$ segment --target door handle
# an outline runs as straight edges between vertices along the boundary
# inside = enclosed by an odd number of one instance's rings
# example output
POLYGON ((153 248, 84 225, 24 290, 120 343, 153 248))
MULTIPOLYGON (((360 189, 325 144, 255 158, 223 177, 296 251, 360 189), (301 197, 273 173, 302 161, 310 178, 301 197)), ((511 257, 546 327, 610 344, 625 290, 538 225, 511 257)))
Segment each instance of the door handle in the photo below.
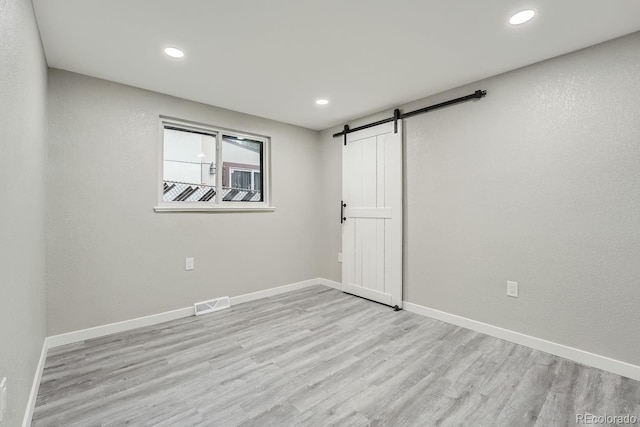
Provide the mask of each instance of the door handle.
POLYGON ((345 201, 341 201, 340 203, 341 207, 340 219, 341 225, 347 219, 344 215, 344 207, 345 209, 347 205, 343 202, 345 201))

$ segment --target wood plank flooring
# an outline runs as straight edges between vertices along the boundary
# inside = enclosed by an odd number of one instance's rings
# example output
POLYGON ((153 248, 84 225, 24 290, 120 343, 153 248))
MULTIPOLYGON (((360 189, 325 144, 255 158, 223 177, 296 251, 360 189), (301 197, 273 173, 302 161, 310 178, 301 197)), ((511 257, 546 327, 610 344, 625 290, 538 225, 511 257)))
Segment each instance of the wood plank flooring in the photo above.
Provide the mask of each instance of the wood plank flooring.
POLYGON ((556 426, 575 425, 575 413, 640 416, 640 383, 531 349, 428 318, 390 308, 320 286, 243 304, 199 318, 193 317, 52 349, 47 358, 32 425, 37 426, 362 426, 556 426))

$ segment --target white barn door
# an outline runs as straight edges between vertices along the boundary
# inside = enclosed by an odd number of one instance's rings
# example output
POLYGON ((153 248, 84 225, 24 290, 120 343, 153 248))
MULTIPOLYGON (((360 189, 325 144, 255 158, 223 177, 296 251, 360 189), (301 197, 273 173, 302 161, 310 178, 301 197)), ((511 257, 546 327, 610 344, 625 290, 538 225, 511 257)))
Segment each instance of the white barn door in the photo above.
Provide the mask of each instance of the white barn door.
POLYGON ((398 132, 394 134, 394 122, 347 134, 347 144, 343 146, 343 198, 344 210, 342 228, 342 291, 379 302, 391 306, 402 308, 402 252, 403 248, 402 225, 402 196, 403 192, 402 175, 402 122, 398 121, 398 132))

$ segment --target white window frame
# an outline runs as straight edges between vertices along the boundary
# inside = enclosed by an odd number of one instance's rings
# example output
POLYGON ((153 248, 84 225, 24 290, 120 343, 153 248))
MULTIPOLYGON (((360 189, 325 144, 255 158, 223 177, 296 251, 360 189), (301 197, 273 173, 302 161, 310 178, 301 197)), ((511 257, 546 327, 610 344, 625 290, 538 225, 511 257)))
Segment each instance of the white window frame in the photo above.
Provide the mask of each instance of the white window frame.
MULTIPOLYGON (((160 138, 159 163, 157 182, 158 203, 154 208, 154 212, 255 212, 274 211, 275 207, 271 206, 270 137, 232 130, 223 128, 164 116, 160 116, 160 138), (167 202, 163 201, 164 163, 164 130, 166 126, 216 135, 216 202, 167 202), (222 153, 222 135, 245 138, 262 142, 263 146, 262 161, 263 186, 262 190, 263 202, 241 202, 223 201, 221 196, 223 160, 222 153)), ((254 176, 252 172, 252 187, 254 183, 254 176)))

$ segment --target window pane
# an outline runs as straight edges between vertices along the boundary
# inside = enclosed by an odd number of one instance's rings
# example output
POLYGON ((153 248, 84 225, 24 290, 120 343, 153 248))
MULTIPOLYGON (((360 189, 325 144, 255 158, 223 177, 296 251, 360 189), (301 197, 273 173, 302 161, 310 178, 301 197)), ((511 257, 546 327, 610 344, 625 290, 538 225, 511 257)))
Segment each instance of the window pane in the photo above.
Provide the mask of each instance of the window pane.
POLYGON ((264 143, 260 141, 228 135, 222 135, 222 165, 223 201, 246 202, 263 202, 262 184, 261 180, 263 167, 263 157, 264 143))
POLYGON ((164 160, 164 180, 166 181, 188 183, 196 184, 200 182, 201 172, 199 164, 164 160))
POLYGON ((198 202, 216 203, 216 139, 215 135, 168 127, 164 127, 163 178, 163 201, 198 202))
POLYGON ((262 177, 261 179, 262 174, 259 172, 254 172, 254 189, 257 191, 262 191, 262 177))
POLYGON ((231 169, 231 189, 243 189, 250 190, 252 189, 251 182, 251 171, 241 171, 231 169))

